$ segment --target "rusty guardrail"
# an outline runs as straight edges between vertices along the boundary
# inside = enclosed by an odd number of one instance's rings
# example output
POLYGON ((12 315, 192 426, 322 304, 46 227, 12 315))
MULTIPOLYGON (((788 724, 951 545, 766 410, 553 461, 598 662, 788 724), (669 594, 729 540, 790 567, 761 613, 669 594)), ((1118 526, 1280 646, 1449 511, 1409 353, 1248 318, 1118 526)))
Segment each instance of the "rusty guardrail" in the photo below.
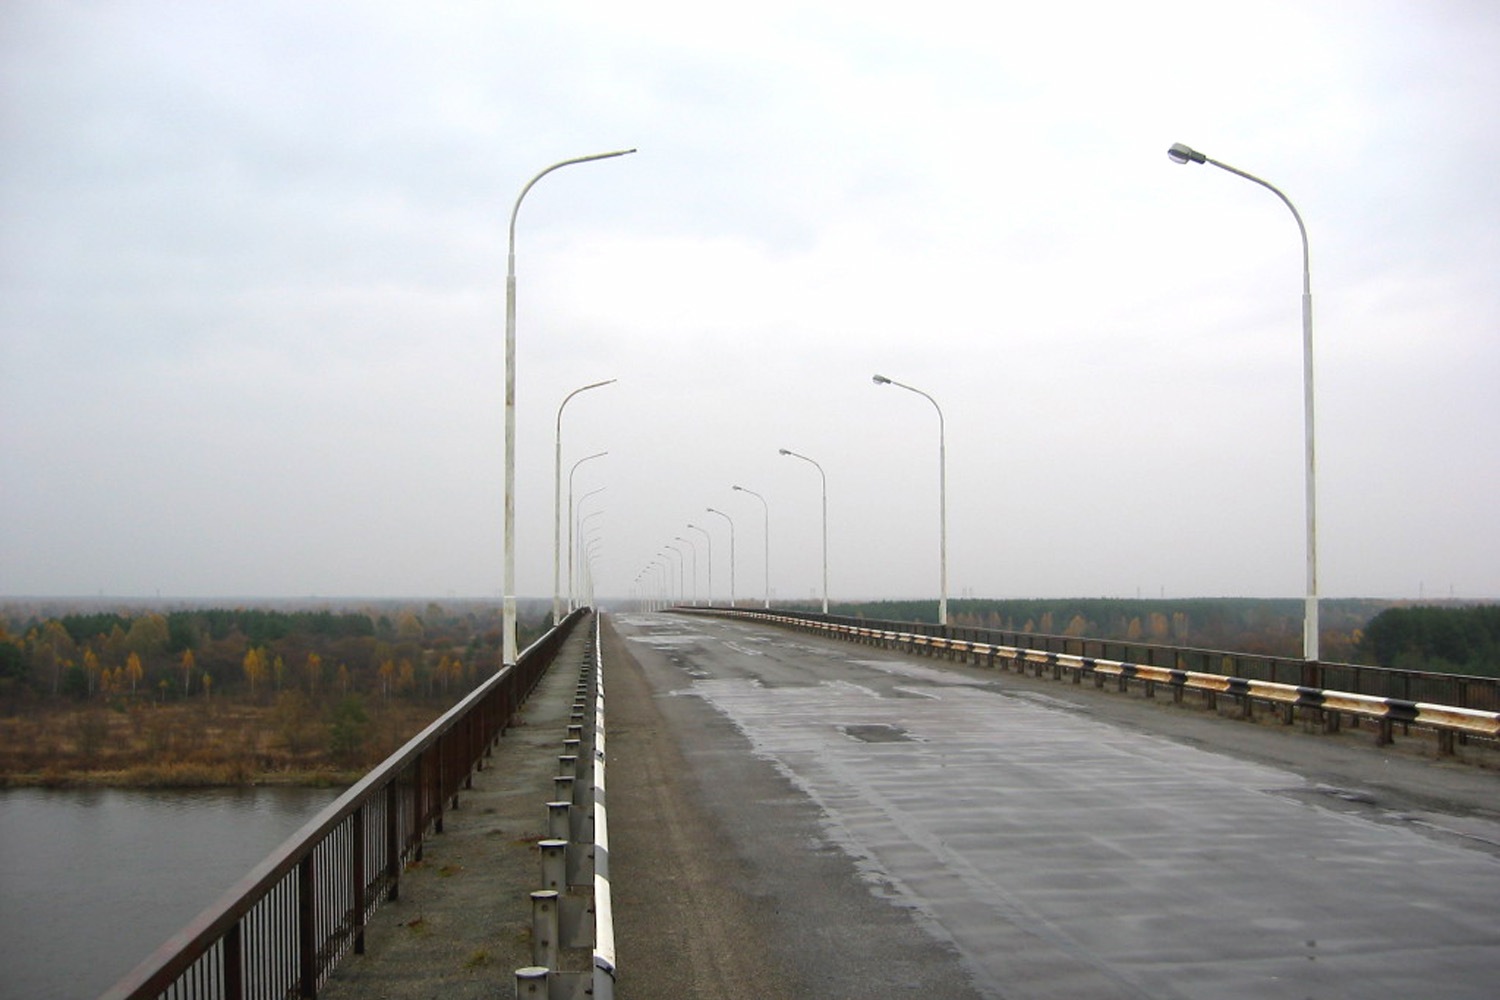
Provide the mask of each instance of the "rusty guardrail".
POLYGON ((525 650, 514 665, 500 670, 328 806, 204 911, 104 994, 101 1000, 227 1000, 313 998, 339 960, 351 951, 363 953, 366 922, 383 901, 398 899, 401 872, 407 862, 421 859, 425 831, 442 832, 445 806, 471 785, 471 777, 546 671, 561 644, 589 610, 581 608, 525 650))
MULTIPOLYGON (((1075 684, 1090 676, 1099 688, 1112 676, 1121 692, 1133 681, 1142 685, 1147 696, 1154 696, 1156 685, 1166 685, 1179 703, 1187 690, 1198 691, 1211 700, 1223 694, 1236 699, 1247 718, 1256 703, 1278 706, 1286 712, 1285 721, 1293 722, 1297 708, 1315 712, 1329 732, 1339 729, 1341 715, 1374 720, 1379 744, 1391 743, 1395 725, 1414 726, 1436 732, 1440 754, 1453 754, 1457 740, 1473 737, 1500 741, 1500 711, 1338 690, 1316 686, 1120 660, 957 637, 939 627, 911 628, 909 623, 890 623, 802 614, 732 609, 681 608, 677 610, 762 621, 915 652, 982 658, 993 668, 997 660, 1014 664, 1022 673, 1033 667, 1038 677, 1048 670, 1057 681, 1070 675, 1075 684)), ((1349 665, 1301 664, 1318 672, 1349 665)), ((1459 678, 1480 683, 1488 678, 1459 678)))

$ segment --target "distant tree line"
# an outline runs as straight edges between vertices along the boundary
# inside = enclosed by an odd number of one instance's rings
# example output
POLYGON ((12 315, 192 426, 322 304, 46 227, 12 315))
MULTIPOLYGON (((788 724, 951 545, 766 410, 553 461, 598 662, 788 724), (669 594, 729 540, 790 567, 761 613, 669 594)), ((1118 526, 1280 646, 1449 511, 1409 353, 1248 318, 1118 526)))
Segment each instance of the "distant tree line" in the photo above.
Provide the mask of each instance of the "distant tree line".
POLYGON ((1463 673, 1487 676, 1500 676, 1500 605, 1478 605, 1462 607, 1418 606, 1389 608, 1376 615, 1364 629, 1361 647, 1378 665, 1408 669, 1463 673))
MULTIPOLYGON (((69 613, 0 628, 0 707, 37 699, 147 699, 163 702, 190 698, 237 697, 266 701, 285 691, 299 691, 315 702, 329 697, 368 694, 383 697, 452 698, 498 667, 501 641, 501 609, 484 605, 451 614, 435 603, 382 611, 276 610, 260 608, 209 608, 133 614, 109 611, 69 613)), ((519 622, 521 649, 544 631, 547 622, 534 615, 519 622)))

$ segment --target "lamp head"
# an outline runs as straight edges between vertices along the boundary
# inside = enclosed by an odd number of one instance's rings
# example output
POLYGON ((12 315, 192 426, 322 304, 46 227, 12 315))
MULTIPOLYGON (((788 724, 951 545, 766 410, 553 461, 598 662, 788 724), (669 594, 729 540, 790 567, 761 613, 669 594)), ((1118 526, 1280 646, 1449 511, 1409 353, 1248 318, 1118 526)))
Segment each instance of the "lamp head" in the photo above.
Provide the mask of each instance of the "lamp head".
POLYGON ((879 374, 874 374, 871 381, 878 385, 889 384, 892 382, 889 378, 879 374))
POLYGON ((1207 162, 1205 155, 1184 144, 1174 143, 1167 152, 1170 159, 1179 164, 1185 164, 1190 162, 1201 163, 1207 162))

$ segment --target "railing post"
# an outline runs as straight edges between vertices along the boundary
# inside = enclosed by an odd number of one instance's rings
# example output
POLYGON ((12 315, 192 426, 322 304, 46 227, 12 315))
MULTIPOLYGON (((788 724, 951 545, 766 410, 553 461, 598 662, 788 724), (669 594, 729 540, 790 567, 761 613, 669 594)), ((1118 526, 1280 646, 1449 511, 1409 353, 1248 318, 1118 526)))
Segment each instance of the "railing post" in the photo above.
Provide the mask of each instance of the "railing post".
POLYGON ((400 803, 397 776, 392 775, 386 787, 386 816, 385 829, 386 851, 386 866, 385 873, 388 886, 387 901, 395 901, 399 900, 400 858, 400 845, 399 822, 400 803))
POLYGON ((226 931, 223 941, 223 995, 226 1000, 244 1000, 244 981, 242 931, 243 920, 238 920, 226 931))
POLYGON ((299 996, 307 1000, 313 1000, 316 996, 317 959, 314 854, 310 851, 298 864, 298 934, 299 996))
POLYGON ((365 820, 367 804, 356 809, 351 818, 351 902, 350 925, 354 931, 354 950, 356 954, 365 954, 365 893, 366 889, 365 856, 366 825, 365 820))

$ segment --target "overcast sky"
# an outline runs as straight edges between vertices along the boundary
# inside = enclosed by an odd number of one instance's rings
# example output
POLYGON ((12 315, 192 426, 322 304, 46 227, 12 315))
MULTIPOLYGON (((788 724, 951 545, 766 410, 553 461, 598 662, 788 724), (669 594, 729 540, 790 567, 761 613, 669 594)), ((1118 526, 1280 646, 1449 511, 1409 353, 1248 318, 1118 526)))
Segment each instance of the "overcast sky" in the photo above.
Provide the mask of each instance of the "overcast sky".
POLYGON ((6 2, 0 9, 0 338, 0 595, 498 597, 502 590, 506 221, 523 184, 552 162, 631 146, 639 153, 550 173, 526 196, 518 222, 517 593, 552 593, 554 435, 559 402, 586 382, 619 380, 575 397, 563 415, 564 487, 573 476, 599 593, 625 595, 670 542, 689 555, 683 586, 727 596, 732 520, 738 597, 764 596, 764 509, 736 483, 767 499, 773 597, 820 595, 820 482, 807 454, 826 471, 831 597, 936 597, 939 542, 938 413, 921 396, 870 381, 876 371, 932 394, 945 416, 951 596, 1300 596, 1304 586, 1301 246, 1293 215, 1267 190, 1210 165, 1174 165, 1164 151, 1178 140, 1277 185, 1300 209, 1310 237, 1315 336, 1320 589, 1325 596, 1500 598, 1500 10, 1486 0, 1216 3, 684 3, 6 2))

